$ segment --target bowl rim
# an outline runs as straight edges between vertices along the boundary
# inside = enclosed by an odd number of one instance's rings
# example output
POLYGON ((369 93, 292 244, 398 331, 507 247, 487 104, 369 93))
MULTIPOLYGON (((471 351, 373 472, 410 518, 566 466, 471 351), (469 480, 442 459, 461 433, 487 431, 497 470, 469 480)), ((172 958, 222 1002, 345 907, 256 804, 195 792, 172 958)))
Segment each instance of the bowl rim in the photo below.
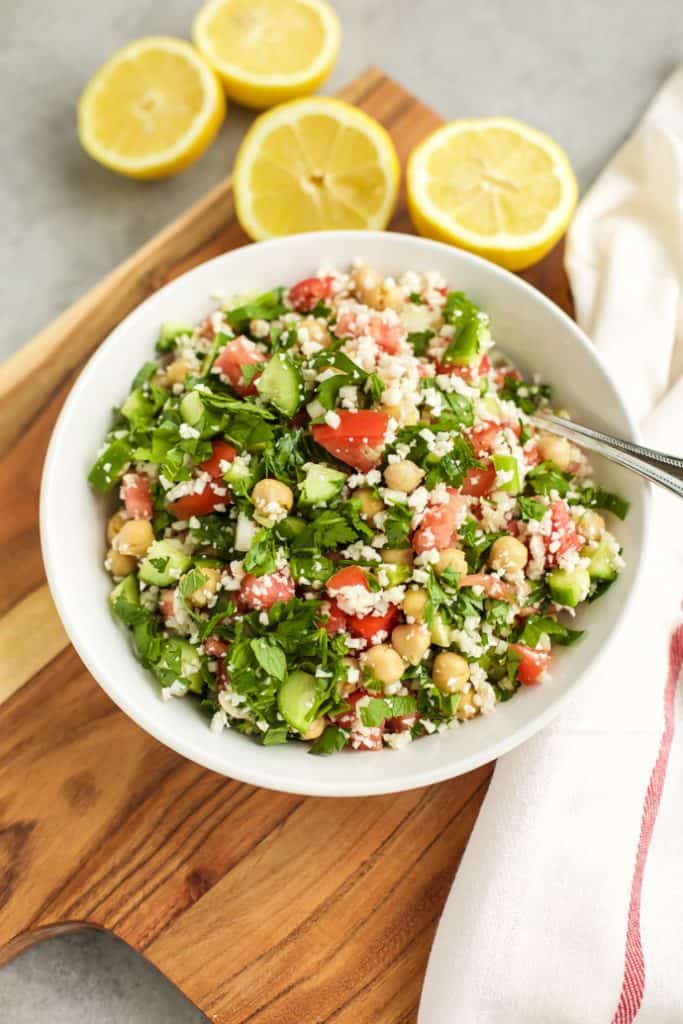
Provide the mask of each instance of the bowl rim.
POLYGON ((502 738, 465 757, 452 760, 430 769, 419 770, 408 780, 374 779, 350 780, 343 785, 312 777, 291 781, 263 768, 255 770, 243 769, 238 762, 227 770, 224 760, 172 730, 171 717, 147 715, 109 675, 102 651, 86 640, 76 618, 72 617, 64 597, 65 584, 61 576, 58 539, 51 533, 48 497, 59 484, 59 453, 66 441, 67 426, 84 393, 99 376, 99 365, 121 336, 131 331, 149 303, 170 294, 181 282, 202 274, 206 268, 234 254, 258 248, 262 253, 314 239, 321 248, 338 238, 357 239, 360 246, 369 239, 378 240, 387 236, 436 253, 448 253, 476 266, 492 277, 506 280, 509 286, 546 308, 574 335, 575 342, 589 354, 612 384, 615 399, 628 427, 628 439, 641 443, 641 434, 603 357, 579 325, 563 309, 523 278, 471 252, 405 232, 353 230, 330 231, 306 232, 246 244, 201 262, 150 294, 115 326, 90 356, 71 387, 53 428, 42 470, 39 503, 39 528, 42 554, 49 590, 70 641, 90 674, 112 701, 137 725, 159 742, 196 765, 248 784, 302 796, 345 797, 372 796, 406 791, 449 780, 493 761, 517 747, 548 725, 582 686, 604 664, 640 584, 651 534, 651 486, 642 481, 642 542, 630 589, 615 615, 613 626, 595 660, 546 708, 502 738))

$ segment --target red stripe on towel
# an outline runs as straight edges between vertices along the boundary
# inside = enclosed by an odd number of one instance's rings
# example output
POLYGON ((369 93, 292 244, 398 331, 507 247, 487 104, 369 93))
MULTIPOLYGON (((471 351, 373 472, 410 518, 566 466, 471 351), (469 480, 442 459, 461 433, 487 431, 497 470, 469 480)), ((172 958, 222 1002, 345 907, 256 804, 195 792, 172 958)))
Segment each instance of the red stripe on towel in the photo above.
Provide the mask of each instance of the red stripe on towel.
POLYGON ((619 1002, 610 1024, 632 1024, 641 1006, 645 987, 645 968, 640 927, 641 896, 645 866, 663 789, 674 732, 675 697, 677 684, 683 665, 683 623, 672 635, 669 652, 669 671, 664 696, 664 728, 656 762, 651 775, 644 802, 639 843, 631 889, 625 950, 625 965, 619 1002))

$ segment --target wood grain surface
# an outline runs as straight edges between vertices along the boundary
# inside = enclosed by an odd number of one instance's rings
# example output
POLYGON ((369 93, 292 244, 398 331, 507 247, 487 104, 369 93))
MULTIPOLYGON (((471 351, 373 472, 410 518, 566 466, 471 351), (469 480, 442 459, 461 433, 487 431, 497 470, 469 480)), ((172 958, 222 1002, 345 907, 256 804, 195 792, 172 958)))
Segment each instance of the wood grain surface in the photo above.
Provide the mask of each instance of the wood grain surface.
MULTIPOLYGON (((45 583, 38 538, 38 493, 42 464, 53 423, 79 368, 112 328, 147 295, 193 265, 247 241, 235 219, 230 180, 226 180, 151 241, 45 329, 3 367, 0 385, 0 484, 8 512, 0 526, 0 764, 0 961, 7 960, 35 941, 85 925, 111 931, 147 956, 213 1021, 235 1024, 396 1024, 414 1021, 426 962, 436 923, 490 778, 491 765, 450 782, 396 796, 343 800, 309 799, 262 790, 220 777, 185 761, 146 735, 114 706, 86 672, 61 627, 45 583)), ((440 122, 437 116, 377 69, 370 69, 340 94, 381 120, 392 134, 403 162, 414 144, 440 122)), ((571 304, 559 247, 526 277, 569 311, 571 304)), ((411 231, 402 195, 392 229, 411 231)))

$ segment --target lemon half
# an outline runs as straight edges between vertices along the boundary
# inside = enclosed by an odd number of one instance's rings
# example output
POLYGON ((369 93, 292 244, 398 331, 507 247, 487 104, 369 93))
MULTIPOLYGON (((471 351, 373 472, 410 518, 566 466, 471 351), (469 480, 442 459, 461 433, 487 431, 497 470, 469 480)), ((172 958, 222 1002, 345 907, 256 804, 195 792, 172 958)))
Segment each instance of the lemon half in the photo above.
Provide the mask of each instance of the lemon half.
POLYGON ((575 177, 565 151, 545 134, 509 117, 456 120, 436 130, 413 151, 407 167, 408 205, 414 225, 420 234, 463 247, 512 270, 522 269, 540 260, 564 234, 576 204, 578 192, 575 177))
POLYGON ((129 44, 107 61, 86 86, 78 104, 78 134, 83 147, 96 160, 115 171, 136 178, 162 178, 188 166, 201 155, 216 135, 226 111, 225 96, 219 79, 193 46, 181 40, 169 37, 148 37, 129 44))
POLYGON ((380 124, 357 108, 338 100, 324 97, 312 97, 283 104, 257 118, 242 142, 235 164, 234 185, 237 217, 247 234, 258 240, 278 235, 325 229, 383 229, 388 224, 396 203, 400 174, 399 161, 390 136, 380 124))
POLYGON ((193 24, 192 34, 197 47, 219 74, 230 97, 244 105, 260 109, 313 92, 328 75, 338 55, 342 31, 336 13, 324 0, 211 0, 198 13, 193 24))

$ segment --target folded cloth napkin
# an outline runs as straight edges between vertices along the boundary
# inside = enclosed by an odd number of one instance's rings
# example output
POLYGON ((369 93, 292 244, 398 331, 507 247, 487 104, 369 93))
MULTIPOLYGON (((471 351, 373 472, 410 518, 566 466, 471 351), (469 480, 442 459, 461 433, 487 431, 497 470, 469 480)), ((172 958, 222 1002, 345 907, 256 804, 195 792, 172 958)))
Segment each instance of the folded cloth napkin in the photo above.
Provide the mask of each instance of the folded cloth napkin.
MULTIPOLYGON (((652 540, 639 590, 606 660, 553 725, 499 762, 439 925, 426 976, 418 1024, 629 1024, 679 1024, 683 1019, 683 734, 677 685, 683 661, 683 626, 678 624, 683 587, 683 503, 661 491, 654 495, 652 540)), ((623 146, 582 201, 569 234, 566 261, 576 303, 577 318, 605 358, 628 404, 640 420, 648 444, 683 454, 683 71, 681 67, 662 88, 632 138, 623 146)))

